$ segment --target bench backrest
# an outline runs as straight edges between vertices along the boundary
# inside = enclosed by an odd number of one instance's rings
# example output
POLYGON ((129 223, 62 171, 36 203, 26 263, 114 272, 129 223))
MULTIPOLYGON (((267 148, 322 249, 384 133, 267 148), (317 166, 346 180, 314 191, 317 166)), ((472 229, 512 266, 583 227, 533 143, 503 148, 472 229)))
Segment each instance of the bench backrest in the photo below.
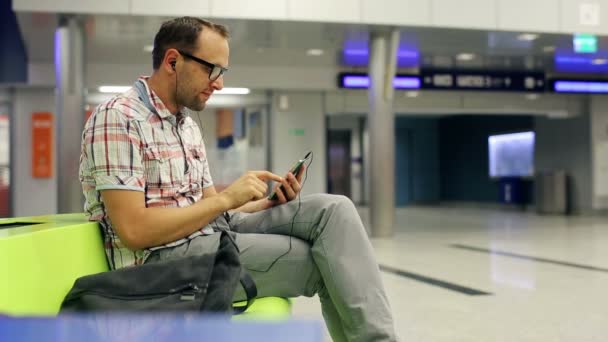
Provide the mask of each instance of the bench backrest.
POLYGON ((97 223, 88 222, 84 214, 64 214, 5 220, 0 221, 0 313, 15 315, 55 315, 59 310, 61 302, 77 278, 85 275, 108 271, 108 266, 104 251, 100 229, 97 223), (3 224, 11 223, 14 227, 16 222, 41 223, 33 225, 2 229, 3 224))

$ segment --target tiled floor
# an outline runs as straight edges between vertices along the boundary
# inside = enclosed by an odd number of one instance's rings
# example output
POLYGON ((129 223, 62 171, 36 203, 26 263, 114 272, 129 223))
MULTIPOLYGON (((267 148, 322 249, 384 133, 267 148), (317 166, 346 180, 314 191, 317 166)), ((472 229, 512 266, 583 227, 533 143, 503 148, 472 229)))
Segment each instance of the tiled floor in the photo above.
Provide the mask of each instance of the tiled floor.
MULTIPOLYGON (((383 271, 383 277, 394 314, 397 332, 402 341, 608 341, 608 217, 574 217, 538 216, 533 213, 479 209, 432 207, 397 208, 396 221, 396 232, 393 239, 372 239, 380 265, 489 293, 475 296, 383 271)), ((295 301, 294 316, 322 320, 318 298, 300 298, 295 301)), ((368 212, 364 208, 359 211, 367 223, 368 212)))

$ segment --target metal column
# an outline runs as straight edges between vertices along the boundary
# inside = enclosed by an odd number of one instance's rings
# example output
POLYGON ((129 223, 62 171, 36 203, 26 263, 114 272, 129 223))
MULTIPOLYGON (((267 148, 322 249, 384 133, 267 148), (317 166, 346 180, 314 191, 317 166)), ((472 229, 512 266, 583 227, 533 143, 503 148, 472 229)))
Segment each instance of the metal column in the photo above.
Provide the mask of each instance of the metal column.
POLYGON ((370 190, 370 216, 372 237, 391 237, 394 233, 395 201, 395 136, 393 104, 393 96, 394 92, 393 81, 396 71, 396 58, 399 39, 399 30, 393 29, 392 31, 372 32, 370 39, 370 54, 369 73, 370 77, 369 98, 370 109, 368 115, 370 144, 369 148, 371 185, 370 190))
POLYGON ((57 132, 56 139, 57 143, 58 213, 83 212, 83 197, 78 175, 81 140, 81 136, 84 125, 85 91, 84 73, 85 67, 85 58, 84 54, 85 44, 84 26, 81 18, 77 16, 61 16, 58 27, 55 33, 55 59, 57 116, 56 120, 57 132))

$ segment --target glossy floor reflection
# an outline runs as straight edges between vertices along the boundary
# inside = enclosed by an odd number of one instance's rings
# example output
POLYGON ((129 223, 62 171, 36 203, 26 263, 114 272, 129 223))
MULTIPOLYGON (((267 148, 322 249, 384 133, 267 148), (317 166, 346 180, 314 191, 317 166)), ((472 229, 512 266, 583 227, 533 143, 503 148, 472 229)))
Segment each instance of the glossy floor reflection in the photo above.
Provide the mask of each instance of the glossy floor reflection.
MULTIPOLYGON (((583 217, 538 216, 534 213, 483 209, 436 207, 398 208, 396 216, 396 233, 394 238, 372 240, 380 264, 391 270, 401 270, 416 277, 404 277, 395 272, 382 272, 396 322, 398 335, 404 341, 608 341, 608 217, 583 217), (471 295, 424 281, 425 277, 491 294, 489 295, 471 295)), ((294 304, 294 316, 322 319, 318 299, 298 298, 294 304)), ((360 211, 364 221, 368 222, 368 211, 364 207, 360 211)))

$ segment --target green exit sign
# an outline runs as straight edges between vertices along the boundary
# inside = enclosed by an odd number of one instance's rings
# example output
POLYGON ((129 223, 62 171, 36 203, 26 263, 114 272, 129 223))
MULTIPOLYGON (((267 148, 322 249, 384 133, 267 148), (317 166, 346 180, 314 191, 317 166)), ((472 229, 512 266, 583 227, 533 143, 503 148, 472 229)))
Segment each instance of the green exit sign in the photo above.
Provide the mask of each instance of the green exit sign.
POLYGON ((597 39, 596 35, 588 34, 575 34, 573 40, 574 51, 577 53, 596 53, 598 48, 597 39))
POLYGON ((305 130, 301 128, 294 128, 289 130, 289 134, 293 136, 304 136, 305 134, 305 130))

